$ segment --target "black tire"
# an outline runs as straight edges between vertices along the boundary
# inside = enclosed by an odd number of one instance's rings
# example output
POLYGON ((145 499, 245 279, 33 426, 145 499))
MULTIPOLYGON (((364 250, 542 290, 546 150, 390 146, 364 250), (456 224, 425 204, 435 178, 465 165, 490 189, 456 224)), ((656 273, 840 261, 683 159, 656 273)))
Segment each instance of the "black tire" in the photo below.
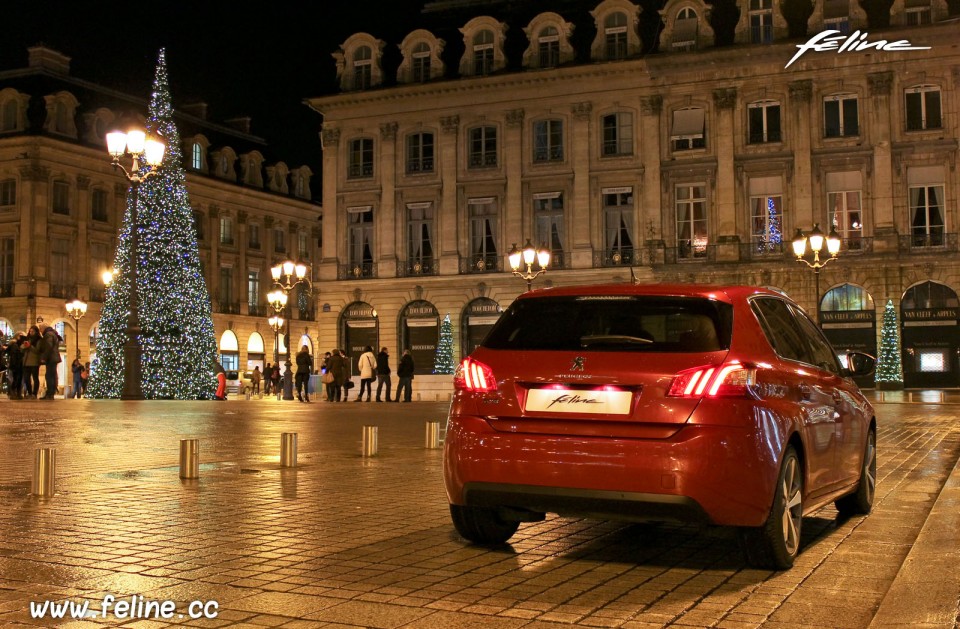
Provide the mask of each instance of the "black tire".
POLYGON ((784 455, 777 482, 772 507, 765 524, 760 527, 743 529, 740 536, 742 546, 747 563, 754 567, 768 569, 786 569, 791 568, 799 551, 803 508, 802 500, 803 492, 803 475, 800 461, 793 447, 788 447, 784 455))
POLYGON ((459 534, 468 541, 479 544, 499 544, 507 541, 519 528, 519 521, 505 520, 501 518, 496 509, 471 506, 465 506, 450 504, 450 511, 454 526, 459 534))
POLYGON ((835 501, 835 505, 841 517, 849 517, 855 515, 864 515, 870 513, 875 498, 876 480, 877 475, 876 468, 876 430, 871 426, 867 436, 861 470, 860 479, 856 491, 835 501))

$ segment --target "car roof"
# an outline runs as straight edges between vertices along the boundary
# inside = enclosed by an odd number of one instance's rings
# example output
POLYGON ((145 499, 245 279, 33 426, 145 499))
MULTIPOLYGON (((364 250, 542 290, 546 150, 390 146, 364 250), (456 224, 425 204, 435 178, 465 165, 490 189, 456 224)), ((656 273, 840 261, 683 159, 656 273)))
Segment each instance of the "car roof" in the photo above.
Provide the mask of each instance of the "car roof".
POLYGON ((520 295, 519 299, 526 299, 553 296, 610 295, 614 296, 631 295, 680 296, 701 297, 730 303, 754 295, 766 295, 784 297, 781 293, 763 287, 739 285, 721 285, 665 283, 649 284, 618 283, 614 284, 581 285, 558 287, 548 287, 527 292, 520 295))

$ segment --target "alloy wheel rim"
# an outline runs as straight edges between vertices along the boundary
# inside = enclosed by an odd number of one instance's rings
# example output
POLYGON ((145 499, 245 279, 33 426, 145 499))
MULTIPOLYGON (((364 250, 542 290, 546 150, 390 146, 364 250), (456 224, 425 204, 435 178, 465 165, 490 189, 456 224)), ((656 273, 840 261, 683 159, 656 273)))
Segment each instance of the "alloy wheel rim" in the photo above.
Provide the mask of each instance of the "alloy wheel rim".
POLYGON ((799 547, 801 522, 802 518, 802 507, 801 482, 797 458, 792 457, 787 461, 787 465, 781 486, 781 498, 783 507, 782 516, 782 530, 785 547, 788 554, 792 556, 796 554, 799 547))
POLYGON ((868 437, 864 463, 863 482, 865 482, 867 503, 872 505, 874 499, 876 483, 876 452, 875 437, 872 431, 868 437))

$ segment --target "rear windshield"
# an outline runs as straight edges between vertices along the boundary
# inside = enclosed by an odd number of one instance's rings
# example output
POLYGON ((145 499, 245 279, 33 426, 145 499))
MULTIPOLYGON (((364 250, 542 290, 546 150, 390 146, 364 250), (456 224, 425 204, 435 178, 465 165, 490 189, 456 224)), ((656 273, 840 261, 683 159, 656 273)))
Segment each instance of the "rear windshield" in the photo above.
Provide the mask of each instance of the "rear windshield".
POLYGON ((672 352, 703 352, 729 349, 732 324, 732 305, 698 297, 645 296, 558 296, 517 300, 505 312, 483 342, 482 347, 494 349, 537 350, 672 352))

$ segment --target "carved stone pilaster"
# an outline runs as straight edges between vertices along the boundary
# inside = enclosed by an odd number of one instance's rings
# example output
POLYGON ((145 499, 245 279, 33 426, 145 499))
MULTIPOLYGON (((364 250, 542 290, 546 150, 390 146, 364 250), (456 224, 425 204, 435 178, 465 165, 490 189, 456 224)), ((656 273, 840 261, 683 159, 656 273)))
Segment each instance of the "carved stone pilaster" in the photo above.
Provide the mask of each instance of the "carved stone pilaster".
POLYGON ((238 224, 243 225, 247 223, 249 217, 249 213, 245 210, 238 210, 238 224))
POLYGON ((22 181, 39 182, 47 182, 50 176, 50 169, 46 167, 35 164, 31 164, 20 168, 20 176, 22 181))
POLYGON ((290 222, 288 225, 288 233, 292 234, 296 234, 299 230, 299 225, 295 222, 290 222))
POLYGON ((77 175, 76 179, 78 190, 85 191, 89 189, 91 182, 91 178, 87 176, 83 175, 77 175))
POLYGON ((322 228, 320 227, 315 227, 317 226, 311 228, 311 236, 316 239, 320 239, 322 236, 322 228))
POLYGON ((398 123, 394 122, 390 122, 388 123, 384 123, 379 125, 380 131, 381 139, 386 140, 395 140, 398 127, 398 123))
POLYGON ((794 81, 789 84, 789 92, 791 100, 797 102, 808 102, 811 100, 812 92, 812 80, 797 80, 799 81, 794 81))
POLYGON ((116 196, 120 197, 126 194, 128 189, 127 184, 123 183, 116 183, 114 187, 114 192, 116 196))
POLYGON ((210 218, 219 218, 221 211, 218 205, 211 204, 209 207, 208 214, 210 218))
POLYGON ((893 71, 885 71, 881 72, 869 73, 867 76, 869 84, 871 96, 889 96, 891 92, 893 77, 893 71))
POLYGON ((452 116, 442 117, 440 119, 442 131, 447 134, 456 134, 459 128, 460 117, 457 114, 452 116))
POLYGON ((592 103, 588 102, 580 102, 572 105, 571 112, 575 119, 580 120, 588 120, 592 111, 592 103))
POLYGON ((652 96, 640 97, 640 107, 642 115, 659 115, 662 110, 662 96, 658 95, 650 95, 652 96))
POLYGON ((273 228, 275 222, 275 218, 270 216, 266 216, 263 220, 265 230, 269 230, 273 228))
POLYGON ((523 109, 514 109, 506 112, 506 123, 508 127, 518 127, 522 125, 524 120, 525 112, 523 109))
POLYGON ((321 140, 323 146, 337 146, 339 143, 341 133, 339 128, 333 127, 327 128, 325 125, 321 130, 321 140))
POLYGON ((735 107, 737 100, 737 88, 721 88, 713 90, 713 96, 714 102, 718 109, 732 109, 735 107))

